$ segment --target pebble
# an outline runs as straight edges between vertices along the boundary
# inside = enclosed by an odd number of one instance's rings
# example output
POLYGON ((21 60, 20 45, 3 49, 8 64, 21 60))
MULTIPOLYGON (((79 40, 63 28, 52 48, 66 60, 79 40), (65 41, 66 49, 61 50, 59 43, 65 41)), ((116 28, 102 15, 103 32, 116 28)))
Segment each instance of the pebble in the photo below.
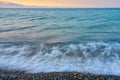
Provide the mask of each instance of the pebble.
POLYGON ((84 74, 86 73, 82 74, 84 73, 70 72, 59 72, 45 73, 30 74, 29 74, 25 72, 9 72, 5 71, 5 72, 1 70, 0 71, 0 80, 110 80, 108 79, 113 80, 120 80, 120 76, 105 75, 100 75, 96 74, 98 75, 92 74, 84 74))

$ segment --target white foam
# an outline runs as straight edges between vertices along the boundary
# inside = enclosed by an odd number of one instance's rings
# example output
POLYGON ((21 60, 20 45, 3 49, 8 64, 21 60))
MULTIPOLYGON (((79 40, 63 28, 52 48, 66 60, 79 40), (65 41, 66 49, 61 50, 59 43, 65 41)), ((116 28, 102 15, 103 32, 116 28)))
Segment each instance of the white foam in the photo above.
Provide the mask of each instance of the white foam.
POLYGON ((111 42, 106 43, 102 42, 88 42, 90 43, 68 44, 62 46, 56 45, 48 48, 48 46, 44 45, 45 46, 41 45, 42 46, 38 47, 37 46, 38 50, 33 56, 29 57, 27 56, 32 52, 30 49, 31 46, 29 44, 21 46, 15 45, 7 47, 4 47, 4 50, 0 45, 0 67, 1 69, 12 70, 24 70, 31 73, 48 72, 62 72, 66 71, 71 72, 71 71, 82 72, 86 72, 98 74, 118 75, 120 75, 120 56, 119 58, 120 52, 120 43, 115 42, 109 43, 111 42), (15 52, 13 51, 18 51, 18 53, 13 55, 12 52, 15 52), (74 56, 71 56, 67 55, 70 54, 74 56), (74 55, 76 55, 75 57, 74 55), (80 55, 81 54, 83 55, 80 55))

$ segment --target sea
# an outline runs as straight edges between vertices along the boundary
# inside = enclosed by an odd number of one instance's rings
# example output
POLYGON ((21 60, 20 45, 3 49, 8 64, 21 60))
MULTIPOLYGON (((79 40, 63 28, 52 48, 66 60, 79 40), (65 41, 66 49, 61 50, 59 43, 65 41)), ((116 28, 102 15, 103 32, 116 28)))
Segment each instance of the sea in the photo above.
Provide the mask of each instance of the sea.
POLYGON ((0 69, 2 70, 15 71, 25 71, 29 73, 53 72, 78 72, 95 74, 110 75, 116 75, 120 76, 120 8, 27 8, 23 9, 17 8, 9 9, 11 8, 0 8, 0 69))

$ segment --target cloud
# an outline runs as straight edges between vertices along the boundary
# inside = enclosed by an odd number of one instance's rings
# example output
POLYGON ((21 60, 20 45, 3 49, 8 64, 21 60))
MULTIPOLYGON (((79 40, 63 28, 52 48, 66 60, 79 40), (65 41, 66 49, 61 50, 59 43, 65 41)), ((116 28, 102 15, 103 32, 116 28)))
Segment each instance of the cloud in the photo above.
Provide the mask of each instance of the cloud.
POLYGON ((47 6, 27 6, 20 4, 18 4, 10 2, 2 2, 4 1, 0 2, 0 8, 43 8, 44 7, 45 8, 47 6))
POLYGON ((0 7, 3 8, 15 8, 20 7, 18 8, 22 7, 26 7, 24 5, 12 3, 4 2, 0 2, 0 7))

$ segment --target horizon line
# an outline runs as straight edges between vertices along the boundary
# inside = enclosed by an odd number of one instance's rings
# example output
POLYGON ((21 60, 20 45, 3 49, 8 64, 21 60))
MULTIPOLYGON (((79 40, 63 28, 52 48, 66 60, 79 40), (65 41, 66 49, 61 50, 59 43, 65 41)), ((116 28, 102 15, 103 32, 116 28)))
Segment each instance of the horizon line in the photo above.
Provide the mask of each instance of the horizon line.
MULTIPOLYGON (((22 9, 27 8, 82 8, 80 9, 85 8, 83 9, 87 8, 85 9, 94 8, 99 8, 97 9, 102 8, 120 8, 120 7, 46 7, 42 6, 44 7, 40 6, 42 7, 9 7, 12 8, 18 8, 16 9, 21 8, 21 9, 24 8, 22 9)), ((1 8, 5 9, 3 8, 10 8, 8 7, 0 7, 1 8)))

